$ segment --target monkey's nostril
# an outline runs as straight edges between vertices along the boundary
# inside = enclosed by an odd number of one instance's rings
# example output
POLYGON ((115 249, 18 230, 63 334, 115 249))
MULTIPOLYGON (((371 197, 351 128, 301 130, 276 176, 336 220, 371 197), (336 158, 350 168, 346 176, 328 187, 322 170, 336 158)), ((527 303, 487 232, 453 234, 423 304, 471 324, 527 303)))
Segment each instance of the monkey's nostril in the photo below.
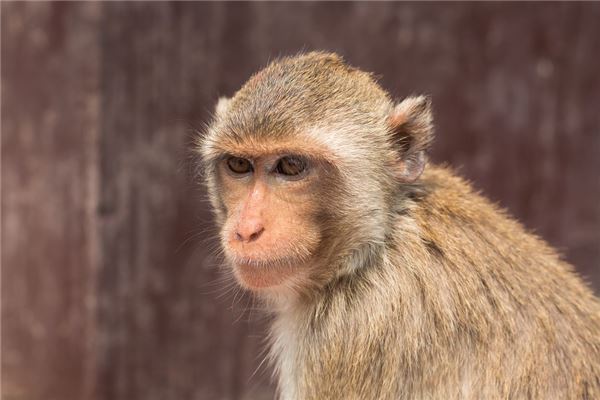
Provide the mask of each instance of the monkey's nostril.
POLYGON ((260 237, 264 230, 264 228, 260 228, 259 230, 251 234, 248 241, 252 241, 256 240, 260 237))
POLYGON ((264 227, 260 226, 255 228, 257 229, 253 229, 246 231, 242 230, 238 230, 236 231, 234 236, 237 241, 246 242, 251 242, 256 240, 261 236, 264 231, 264 227))

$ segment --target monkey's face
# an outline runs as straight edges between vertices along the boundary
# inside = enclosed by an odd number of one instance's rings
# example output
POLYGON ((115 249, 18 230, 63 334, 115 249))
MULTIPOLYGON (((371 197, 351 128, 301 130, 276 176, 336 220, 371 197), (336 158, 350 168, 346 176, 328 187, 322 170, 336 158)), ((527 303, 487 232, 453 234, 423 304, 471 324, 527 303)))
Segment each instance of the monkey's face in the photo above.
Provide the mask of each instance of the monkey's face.
POLYGON ((427 98, 409 98, 394 107, 386 94, 369 75, 347 66, 335 55, 312 53, 302 57, 282 59, 253 76, 232 98, 219 100, 213 121, 199 144, 206 171, 209 193, 221 230, 222 247, 240 283, 253 290, 288 288, 300 291, 312 285, 323 286, 330 280, 361 268, 380 253, 393 222, 388 216, 400 206, 396 197, 400 185, 414 182, 422 172, 425 160, 423 153, 431 137, 431 115, 427 98))
POLYGON ((222 246, 239 282, 248 289, 259 289, 282 285, 298 285, 309 276, 311 263, 322 237, 317 218, 320 208, 318 200, 321 187, 320 178, 324 166, 318 161, 301 155, 288 152, 250 156, 224 154, 220 157, 214 170, 216 177, 223 221, 221 232, 222 246))

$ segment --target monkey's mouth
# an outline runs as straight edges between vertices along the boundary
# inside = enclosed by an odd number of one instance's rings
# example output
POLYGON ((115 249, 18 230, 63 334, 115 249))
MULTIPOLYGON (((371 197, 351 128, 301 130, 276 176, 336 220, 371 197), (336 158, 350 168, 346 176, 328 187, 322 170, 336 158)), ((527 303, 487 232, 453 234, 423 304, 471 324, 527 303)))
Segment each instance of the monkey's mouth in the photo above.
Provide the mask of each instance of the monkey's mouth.
POLYGON ((273 258, 260 258, 243 257, 239 258, 232 260, 234 265, 245 268, 265 269, 267 270, 271 269, 286 268, 286 267, 291 268, 301 263, 301 261, 293 257, 273 258))
POLYGON ((230 260, 232 264, 235 275, 240 284, 248 289, 255 290, 282 285, 291 278, 297 275, 304 268, 298 268, 303 264, 302 260, 293 257, 271 258, 262 258, 236 257, 230 260))

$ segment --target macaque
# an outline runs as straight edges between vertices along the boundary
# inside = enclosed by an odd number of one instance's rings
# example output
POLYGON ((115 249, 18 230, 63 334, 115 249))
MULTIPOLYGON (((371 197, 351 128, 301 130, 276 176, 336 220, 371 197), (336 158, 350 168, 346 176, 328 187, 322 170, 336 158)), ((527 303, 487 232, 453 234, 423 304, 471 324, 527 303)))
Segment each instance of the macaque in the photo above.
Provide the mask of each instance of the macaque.
POLYGON ((433 137, 431 103, 426 96, 409 97, 396 104, 371 75, 349 65, 336 54, 313 52, 276 60, 251 78, 231 99, 220 99, 213 120, 198 141, 211 203, 215 213, 225 257, 240 285, 259 297, 274 318, 270 331, 270 353, 278 382, 279 397, 286 399, 600 399, 600 301, 554 250, 448 170, 427 162, 426 153, 433 137))

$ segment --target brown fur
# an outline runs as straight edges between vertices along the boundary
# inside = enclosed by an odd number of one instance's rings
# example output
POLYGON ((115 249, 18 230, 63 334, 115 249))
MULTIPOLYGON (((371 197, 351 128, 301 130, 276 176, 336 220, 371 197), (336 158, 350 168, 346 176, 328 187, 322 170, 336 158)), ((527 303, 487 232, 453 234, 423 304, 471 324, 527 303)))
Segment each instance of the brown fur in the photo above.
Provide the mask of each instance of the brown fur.
POLYGON ((447 169, 425 164, 424 152, 432 139, 430 103, 420 96, 394 105, 387 94, 365 73, 348 66, 335 54, 311 53, 276 61, 250 79, 231 100, 220 100, 216 117, 199 144, 205 161, 207 182, 219 225, 223 227, 223 246, 241 283, 263 298, 275 317, 271 332, 272 354, 283 399, 600 399, 600 303, 567 263, 561 261, 555 251, 478 194, 447 169), (260 164, 287 153, 304 154, 314 159, 314 175, 299 186, 273 183, 260 171, 246 180, 230 179, 222 171, 222 156, 229 154, 248 157, 260 164), (265 225, 265 234, 255 243, 235 243, 230 232, 250 215, 265 225), (248 256, 255 262, 247 277, 240 273, 239 258, 248 256), (266 261, 289 257, 302 261, 283 266, 266 261), (260 191, 260 202, 253 195, 260 191))

